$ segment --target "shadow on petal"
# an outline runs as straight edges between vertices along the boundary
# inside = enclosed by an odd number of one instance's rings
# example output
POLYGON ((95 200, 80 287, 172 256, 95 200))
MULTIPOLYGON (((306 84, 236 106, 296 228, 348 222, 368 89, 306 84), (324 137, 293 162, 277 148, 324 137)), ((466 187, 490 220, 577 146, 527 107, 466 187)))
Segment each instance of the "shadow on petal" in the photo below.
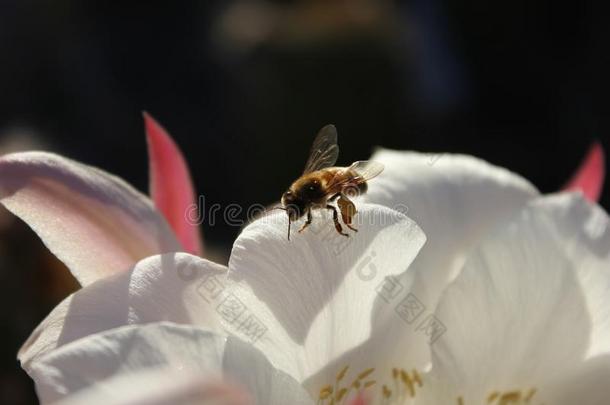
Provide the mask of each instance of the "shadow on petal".
POLYGON ((139 262, 129 271, 96 282, 76 292, 58 305, 33 333, 20 350, 19 358, 26 371, 36 359, 59 347, 83 337, 126 325, 165 321, 200 325, 213 329, 218 326, 216 308, 210 305, 200 291, 201 286, 210 276, 221 277, 226 276, 226 267, 208 261, 185 253, 171 253, 147 258, 139 262))

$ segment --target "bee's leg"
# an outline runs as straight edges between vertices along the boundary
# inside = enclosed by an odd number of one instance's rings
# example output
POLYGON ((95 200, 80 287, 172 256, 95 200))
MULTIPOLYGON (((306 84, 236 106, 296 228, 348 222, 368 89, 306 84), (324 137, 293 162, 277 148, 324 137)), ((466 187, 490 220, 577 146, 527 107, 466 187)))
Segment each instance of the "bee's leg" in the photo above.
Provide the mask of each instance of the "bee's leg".
POLYGON ((337 202, 337 205, 340 207, 342 219, 346 226, 357 233, 357 229, 351 225, 353 217, 357 214, 355 204, 344 195, 342 193, 337 202))
POLYGON ((306 221, 300 229, 299 232, 300 233, 311 224, 312 220, 312 214, 310 209, 308 210, 307 211, 307 217, 306 221))
POLYGON ((338 217, 337 209, 334 206, 330 205, 326 205, 326 208, 332 210, 333 212, 333 219, 335 227, 338 233, 344 236, 349 237, 349 235, 343 232, 342 228, 339 222, 338 217))

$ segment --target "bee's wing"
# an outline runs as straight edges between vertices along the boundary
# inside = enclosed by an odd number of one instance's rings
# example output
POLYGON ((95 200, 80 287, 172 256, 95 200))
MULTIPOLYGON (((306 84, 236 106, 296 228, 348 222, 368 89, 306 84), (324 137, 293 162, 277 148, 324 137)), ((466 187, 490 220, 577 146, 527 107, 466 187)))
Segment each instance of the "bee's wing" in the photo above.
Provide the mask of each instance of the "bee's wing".
POLYGON ((329 167, 334 166, 338 158, 339 150, 337 143, 337 132, 334 125, 330 124, 325 126, 320 130, 315 139, 311 148, 308 160, 305 166, 304 173, 305 174, 329 167))
POLYGON ((361 184, 377 176, 384 170, 384 166, 382 163, 374 161, 357 161, 348 167, 340 169, 340 170, 330 181, 326 187, 333 188, 350 185, 352 186, 361 184), (349 175, 345 175, 345 173, 350 171, 355 172, 357 176, 349 175))
POLYGON ((382 163, 374 161, 357 161, 352 164, 348 169, 353 171, 357 173, 360 181, 367 181, 377 176, 384 170, 384 166, 382 163))

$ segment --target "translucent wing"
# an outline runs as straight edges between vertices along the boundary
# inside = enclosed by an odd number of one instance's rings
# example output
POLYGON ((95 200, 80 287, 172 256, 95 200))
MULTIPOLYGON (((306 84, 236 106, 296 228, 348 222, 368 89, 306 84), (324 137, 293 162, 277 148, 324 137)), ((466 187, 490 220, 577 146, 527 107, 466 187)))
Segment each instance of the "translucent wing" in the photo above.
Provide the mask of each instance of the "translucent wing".
POLYGON ((304 174, 312 172, 333 166, 336 162, 338 158, 339 150, 337 143, 337 132, 334 125, 325 125, 319 132, 315 139, 310 152, 309 157, 304 170, 304 174))
POLYGON ((357 161, 352 164, 348 169, 353 171, 358 174, 358 180, 363 181, 367 181, 375 177, 381 173, 384 169, 384 165, 382 163, 374 161, 357 161))
POLYGON ((384 169, 384 164, 374 161, 358 161, 346 168, 341 169, 328 184, 327 187, 339 187, 345 185, 357 185, 365 182, 379 175, 384 169), (344 175, 345 173, 350 171, 355 172, 357 176, 348 175, 344 175))

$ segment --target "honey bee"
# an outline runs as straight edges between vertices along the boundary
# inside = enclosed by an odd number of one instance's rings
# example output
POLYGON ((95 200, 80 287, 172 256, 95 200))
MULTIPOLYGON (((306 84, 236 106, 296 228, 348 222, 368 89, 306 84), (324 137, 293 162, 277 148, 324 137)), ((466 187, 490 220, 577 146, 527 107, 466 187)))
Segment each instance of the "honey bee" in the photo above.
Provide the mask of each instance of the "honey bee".
POLYGON ((336 201, 343 223, 350 229, 357 233, 357 229, 352 226, 352 220, 357 212, 355 205, 349 198, 352 194, 364 194, 367 190, 367 181, 377 176, 383 171, 384 167, 381 163, 370 161, 358 161, 347 167, 334 167, 338 157, 337 132, 334 125, 326 125, 319 132, 314 141, 303 173, 288 189, 282 196, 280 209, 286 210, 288 217, 288 237, 290 241, 290 224, 306 215, 306 221, 298 232, 302 232, 312 223, 312 209, 328 209, 332 212, 335 229, 339 234, 348 237, 347 233, 343 232, 343 228, 339 222, 337 208, 329 203, 336 201))

